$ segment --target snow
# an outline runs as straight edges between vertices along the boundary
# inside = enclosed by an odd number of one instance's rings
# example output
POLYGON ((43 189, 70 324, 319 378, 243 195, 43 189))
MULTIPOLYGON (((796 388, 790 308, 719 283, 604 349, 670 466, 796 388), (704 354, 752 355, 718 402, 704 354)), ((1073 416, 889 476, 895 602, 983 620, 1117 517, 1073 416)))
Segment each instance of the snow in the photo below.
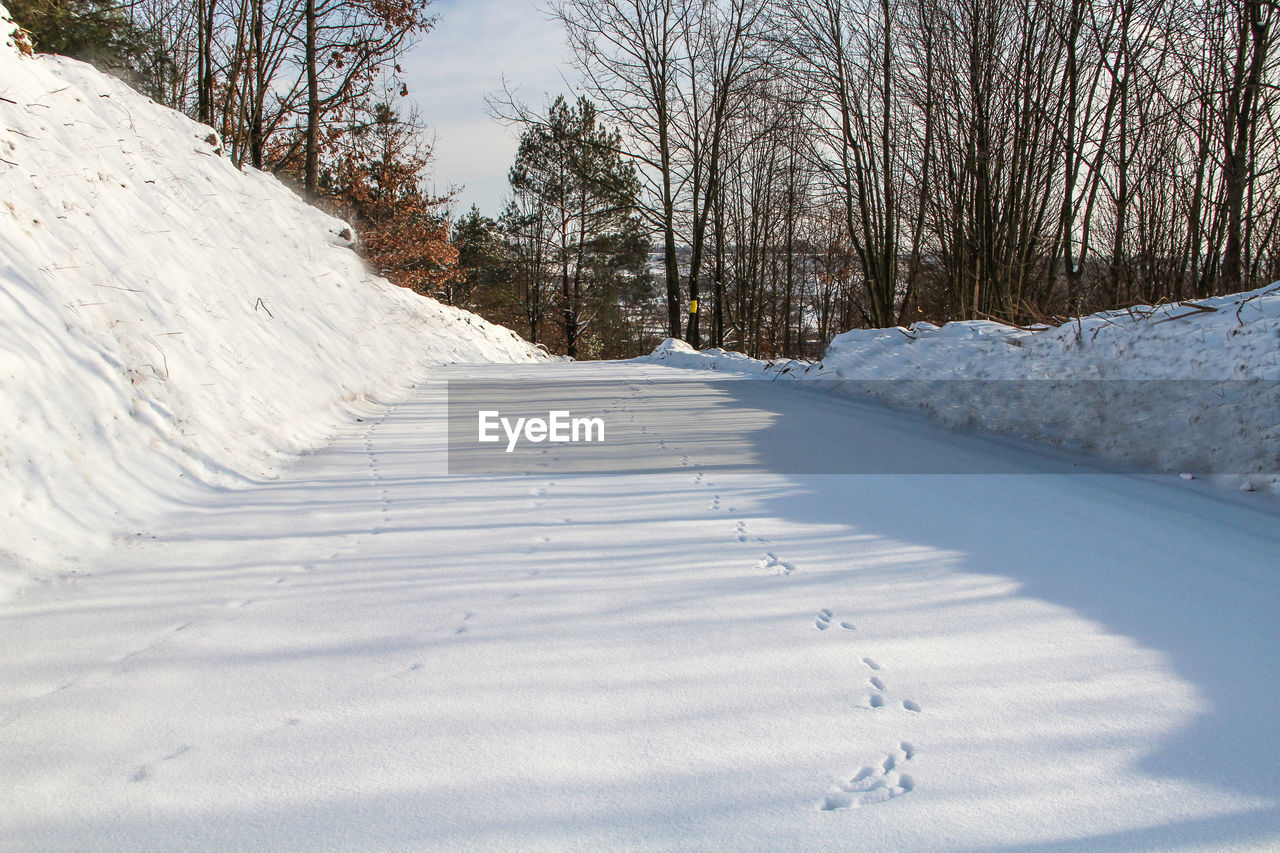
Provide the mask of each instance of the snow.
POLYGON ((396 399, 433 364, 485 360, 535 360, 543 357, 526 343, 474 316, 416 296, 369 274, 349 247, 349 226, 303 203, 275 179, 250 169, 240 173, 223 157, 211 130, 157 105, 83 63, 50 56, 21 57, 8 40, 0 52, 0 210, 0 435, 0 598, 36 565, 69 565, 104 546, 113 530, 166 507, 188 480, 231 487, 274 476, 298 454, 324 446, 336 425, 380 401, 396 399))
MULTIPOLYGON (((234 172, 194 126, 74 62, 1 56, 0 112, 0 176, 10 213, 0 213, 3 544, 20 579, 0 608, 0 850, 994 850, 1273 850, 1280 846, 1279 529, 1274 501, 1168 476, 1120 474, 1068 451, 995 433, 948 429, 920 415, 774 378, 818 372, 668 344, 659 363, 556 363, 483 321, 397 290, 362 270, 340 236, 344 225, 303 206, 268 177, 234 172), (491 379, 528 385, 530 400, 567 386, 584 413, 604 410, 616 455, 654 473, 563 474, 554 463, 586 446, 535 447, 507 474, 450 474, 449 388, 491 379), (867 457, 921 462, 931 474, 797 475, 800 461, 846 471, 867 457), (670 418, 655 424, 645 389, 661 387, 670 418)), ((996 371, 1015 336, 1046 371, 1101 357, 1056 335, 980 324, 853 335, 823 366, 832 385, 891 375, 908 364, 996 371)), ((1200 358, 1275 334, 1270 294, 1238 303, 1246 332, 1205 327, 1200 358)), ((1108 347, 1147 340, 1156 361, 1176 357, 1165 337, 1227 310, 1158 324, 1140 320, 1108 347)), ((1268 378, 1265 345, 1236 352, 1268 378)))
MULTIPOLYGON (((142 527, 87 571, 28 588, 0 621, 0 645, 21 651, 0 663, 0 811, 13 849, 351 850, 802 849, 985 850, 1012 847, 1135 850, 1268 850, 1280 842, 1280 718, 1271 712, 1280 675, 1276 514, 1241 496, 1186 487, 1178 478, 1052 475, 1055 453, 927 427, 904 430, 902 415, 788 382, 731 381, 657 366, 612 363, 439 369, 404 402, 342 430, 332 445, 255 489, 214 492, 197 505, 142 527), (859 440, 922 455, 985 453, 1023 473, 982 476, 790 476, 721 468, 702 434, 705 412, 692 406, 663 432, 670 473, 567 476, 531 464, 527 473, 469 476, 446 473, 445 383, 497 375, 516 380, 570 382, 624 420, 617 389, 659 381, 713 405, 761 453, 852 423, 859 440)), ((813 451, 834 457, 847 449, 827 441, 813 451)))
POLYGON ((735 374, 758 377, 766 374, 770 367, 770 363, 753 359, 741 353, 715 348, 699 351, 683 340, 668 338, 659 345, 651 355, 636 360, 640 362, 660 363, 666 366, 700 370, 715 370, 723 374, 735 374))
POLYGON ((1142 306, 1096 314, 1056 327, 1021 328, 988 321, 951 322, 941 327, 921 322, 907 328, 853 330, 835 337, 819 364, 767 363, 717 349, 698 352, 682 342, 668 340, 642 362, 736 374, 800 379, 845 394, 924 414, 951 428, 993 430, 1056 444, 1130 466, 1195 476, 1208 475, 1221 485, 1280 493, 1280 283, 1246 293, 1154 307, 1142 306))

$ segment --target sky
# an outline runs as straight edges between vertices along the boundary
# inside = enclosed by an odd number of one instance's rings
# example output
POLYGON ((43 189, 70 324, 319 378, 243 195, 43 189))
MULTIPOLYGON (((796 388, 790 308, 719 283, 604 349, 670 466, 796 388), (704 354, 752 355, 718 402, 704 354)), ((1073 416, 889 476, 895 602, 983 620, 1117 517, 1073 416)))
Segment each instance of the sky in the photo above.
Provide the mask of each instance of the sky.
POLYGON ((438 192, 458 184, 465 186, 454 208, 460 214, 476 203, 484 214, 497 216, 508 189, 506 175, 516 151, 519 130, 504 127, 489 116, 485 95, 500 90, 504 75, 525 103, 541 108, 546 98, 570 91, 565 79, 572 74, 560 24, 549 21, 540 8, 545 4, 528 0, 436 0, 430 10, 440 18, 436 27, 401 61, 405 80, 419 112, 435 135, 433 181, 438 192))

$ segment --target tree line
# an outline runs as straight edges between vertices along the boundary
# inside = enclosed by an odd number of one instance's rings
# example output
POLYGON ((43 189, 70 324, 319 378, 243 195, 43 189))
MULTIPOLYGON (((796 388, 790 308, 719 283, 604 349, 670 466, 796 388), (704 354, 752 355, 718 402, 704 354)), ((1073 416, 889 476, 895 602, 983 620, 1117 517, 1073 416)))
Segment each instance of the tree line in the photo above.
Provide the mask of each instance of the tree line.
POLYGON ((496 318, 555 350, 582 356, 633 355, 667 335, 764 356, 817 357, 831 336, 848 328, 983 318, 1025 325, 1140 302, 1176 301, 1249 288, 1280 277, 1280 146, 1277 142, 1275 3, 1261 0, 552 0, 549 10, 563 26, 585 94, 533 109, 499 95, 494 110, 523 130, 507 207, 494 219, 474 210, 451 223, 420 180, 431 153, 416 115, 399 111, 398 53, 435 23, 426 0, 9 0, 11 11, 44 45, 124 68, 151 97, 213 125, 232 160, 276 172, 353 220, 372 264, 395 281, 496 318))
MULTIPOLYGON (((563 26, 592 108, 616 136, 607 145, 635 170, 634 216, 653 239, 658 312, 641 331, 768 356, 817 356, 831 335, 852 327, 983 318, 1019 324, 1058 320, 1081 312, 1237 291, 1280 277, 1280 147, 1277 143, 1275 5, 1268 0, 555 0, 550 9, 563 26)), ((538 134, 554 124, 555 109, 539 114, 505 97, 497 111, 538 134)), ((516 200, 529 203, 513 179, 516 200)))

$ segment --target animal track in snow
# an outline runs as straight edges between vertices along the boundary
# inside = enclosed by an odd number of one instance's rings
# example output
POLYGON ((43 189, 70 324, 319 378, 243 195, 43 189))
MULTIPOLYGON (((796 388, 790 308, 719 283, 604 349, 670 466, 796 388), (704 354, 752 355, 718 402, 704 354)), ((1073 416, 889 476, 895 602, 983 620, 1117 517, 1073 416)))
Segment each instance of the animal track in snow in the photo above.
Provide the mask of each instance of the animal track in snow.
MULTIPOLYGON (((765 545, 770 544, 770 540, 766 538, 757 536, 753 537, 749 537, 747 521, 743 519, 738 519, 736 523, 734 534, 738 542, 742 543, 746 543, 749 538, 756 543, 765 545)), ((736 511, 734 507, 726 507, 725 511, 732 514, 736 511)))
MULTIPOLYGON (((130 777, 130 781, 137 783, 147 781, 150 777, 152 772, 150 764, 144 764, 137 767, 134 772, 130 777)), ((164 756, 160 761, 165 762, 171 761, 180 757, 193 749, 190 745, 183 745, 174 751, 164 756)))
POLYGON ((773 552, 767 552, 758 562, 758 567, 763 570, 769 570, 777 574, 786 576, 791 574, 796 568, 793 564, 779 559, 773 552))
POLYGON ((820 810, 831 811, 881 803, 913 791, 915 787, 913 777, 903 771, 903 765, 913 760, 917 750, 909 743, 904 741, 876 765, 865 765, 849 778, 833 784, 819 806, 820 810))
POLYGON ((468 629, 467 623, 470 621, 475 614, 472 612, 466 612, 462 617, 460 624, 454 629, 453 634, 456 636, 465 633, 468 629))
MULTIPOLYGON (((828 608, 822 608, 819 612, 814 625, 821 630, 826 630, 832 626, 834 613, 828 608)), ((843 630, 857 630, 853 623, 848 621, 842 621, 838 623, 843 630)))
MULTIPOLYGON (((874 690, 869 699, 870 708, 877 709, 885 707, 886 700, 883 694, 889 690, 883 678, 877 675, 869 678, 869 684, 874 690)), ((904 699, 901 704, 905 710, 917 713, 921 712, 921 705, 910 699, 904 699)), ((875 672, 880 670, 880 666, 868 658, 864 658, 864 663, 875 672)))

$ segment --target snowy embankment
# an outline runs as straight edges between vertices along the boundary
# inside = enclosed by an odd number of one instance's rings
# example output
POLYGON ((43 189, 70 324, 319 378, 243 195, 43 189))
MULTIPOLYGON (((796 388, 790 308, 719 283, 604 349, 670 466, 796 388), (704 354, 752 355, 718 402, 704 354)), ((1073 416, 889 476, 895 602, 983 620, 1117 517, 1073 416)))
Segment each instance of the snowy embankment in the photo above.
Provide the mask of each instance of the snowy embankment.
POLYGON ((352 250, 349 226, 309 206, 271 176, 232 167, 211 130, 149 100, 83 63, 56 57, 19 55, 7 12, 0 7, 0 241, 0 598, 31 566, 91 553, 129 522, 159 509, 189 481, 222 486, 271 476, 285 460, 324 445, 335 425, 370 401, 398 399, 431 363, 538 360, 544 356, 508 330, 408 292, 368 273, 352 250))
POLYGON ((988 321, 953 322, 940 327, 920 322, 908 328, 854 330, 835 337, 820 363, 764 362, 720 350, 695 351, 685 343, 669 339, 643 361, 740 374, 829 381, 840 394, 871 397, 895 407, 920 411, 952 427, 994 430, 1058 444, 1121 463, 1178 473, 1211 475, 1225 486, 1280 491, 1280 283, 1251 292, 1191 302, 1098 313, 1058 327, 1020 328, 988 321))

